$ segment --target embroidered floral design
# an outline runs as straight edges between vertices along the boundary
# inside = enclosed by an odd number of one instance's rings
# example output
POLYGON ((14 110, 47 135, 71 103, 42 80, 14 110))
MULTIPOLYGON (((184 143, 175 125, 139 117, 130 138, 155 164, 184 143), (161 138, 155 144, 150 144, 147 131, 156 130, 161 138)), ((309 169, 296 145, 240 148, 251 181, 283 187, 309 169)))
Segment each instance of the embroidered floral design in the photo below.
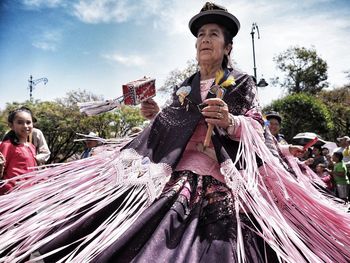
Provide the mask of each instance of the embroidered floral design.
POLYGON ((188 96, 191 91, 191 86, 184 86, 182 87, 178 90, 177 90, 176 94, 178 97, 181 105, 183 105, 186 97, 188 96))

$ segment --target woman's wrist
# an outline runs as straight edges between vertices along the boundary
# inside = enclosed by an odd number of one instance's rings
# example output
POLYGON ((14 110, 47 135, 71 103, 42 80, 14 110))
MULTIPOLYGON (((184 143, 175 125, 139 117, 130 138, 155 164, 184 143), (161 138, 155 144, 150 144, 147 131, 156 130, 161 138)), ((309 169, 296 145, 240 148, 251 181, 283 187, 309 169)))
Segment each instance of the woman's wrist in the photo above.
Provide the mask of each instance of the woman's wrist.
POLYGON ((229 122, 228 126, 225 129, 227 133, 232 135, 234 133, 235 123, 234 117, 230 114, 229 115, 229 119, 228 117, 229 122))

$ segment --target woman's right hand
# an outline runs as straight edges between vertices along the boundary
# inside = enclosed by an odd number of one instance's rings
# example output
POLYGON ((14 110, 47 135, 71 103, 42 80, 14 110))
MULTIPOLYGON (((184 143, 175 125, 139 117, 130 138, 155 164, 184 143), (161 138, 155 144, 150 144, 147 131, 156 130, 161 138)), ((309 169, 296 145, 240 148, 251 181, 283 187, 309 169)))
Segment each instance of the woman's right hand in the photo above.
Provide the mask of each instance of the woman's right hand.
POLYGON ((149 120, 154 118, 155 116, 159 111, 160 110, 158 104, 152 99, 148 99, 148 100, 141 102, 141 115, 145 118, 149 119, 149 120))

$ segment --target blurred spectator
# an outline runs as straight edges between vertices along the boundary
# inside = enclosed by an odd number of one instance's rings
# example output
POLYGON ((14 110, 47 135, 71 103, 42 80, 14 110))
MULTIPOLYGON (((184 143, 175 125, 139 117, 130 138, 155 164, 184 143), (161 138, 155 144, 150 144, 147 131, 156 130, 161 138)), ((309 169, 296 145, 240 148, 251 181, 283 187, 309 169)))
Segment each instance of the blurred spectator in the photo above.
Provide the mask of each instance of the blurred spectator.
POLYGON ((98 135, 93 132, 91 132, 86 136, 86 140, 84 140, 85 145, 85 149, 81 156, 81 159, 86 158, 87 158, 94 155, 94 148, 100 145, 101 144, 98 135))
POLYGON ((339 152, 343 153, 343 152, 348 145, 349 147, 350 141, 350 137, 348 136, 345 136, 337 138, 338 143, 339 147, 335 148, 333 152, 339 152))
POLYGON ((300 161, 304 162, 304 164, 308 166, 312 165, 314 160, 313 161, 312 154, 312 149, 310 148, 308 148, 304 153, 302 157, 299 158, 300 161))
POLYGON ((329 153, 329 149, 325 147, 323 147, 321 151, 323 156, 325 156, 326 157, 329 153))
POLYGON ((316 167, 316 173, 326 185, 327 186, 326 189, 333 195, 335 195, 335 188, 334 181, 331 175, 327 170, 327 168, 323 163, 319 163, 316 167))
POLYGON ((327 156, 325 156, 327 160, 328 166, 327 164, 327 168, 331 169, 332 171, 334 167, 334 165, 332 159, 332 155, 331 154, 327 154, 327 156))
POLYGON ((334 152, 332 156, 332 158, 334 165, 333 171, 327 170, 331 174, 334 179, 336 185, 337 195, 338 197, 342 199, 346 202, 349 194, 349 185, 350 183, 348 177, 346 176, 347 172, 347 170, 346 166, 343 161, 343 154, 340 152, 334 152))
POLYGON ((350 179, 350 140, 349 136, 342 136, 344 137, 337 138, 337 139, 339 143, 339 147, 334 150, 343 154, 343 161, 345 164, 347 168, 348 175, 347 173, 347 175, 350 179))
POLYGON ((128 133, 128 136, 131 137, 136 137, 143 129, 141 127, 135 126, 133 127, 132 127, 128 133))
POLYGON ((266 114, 266 120, 267 118, 269 128, 272 135, 276 137, 277 141, 281 144, 287 145, 288 144, 283 135, 279 133, 281 128, 282 117, 276 112, 274 111, 272 111, 266 114))
POLYGON ((316 144, 313 148, 312 152, 313 162, 310 166, 311 169, 315 172, 316 172, 316 166, 319 164, 324 164, 326 168, 328 166, 328 162, 325 156, 322 155, 322 147, 320 146, 316 146, 316 144))
POLYGON ((49 149, 45 138, 41 130, 37 128, 33 128, 32 134, 31 139, 32 137, 32 142, 36 148, 36 157, 35 157, 38 163, 38 165, 43 164, 47 163, 46 162, 49 158, 51 153, 49 149))
POLYGON ((344 147, 343 152, 342 150, 343 156, 343 161, 347 167, 348 171, 348 176, 350 176, 350 138, 347 136, 343 136, 345 137, 339 138, 341 142, 341 146, 344 147))

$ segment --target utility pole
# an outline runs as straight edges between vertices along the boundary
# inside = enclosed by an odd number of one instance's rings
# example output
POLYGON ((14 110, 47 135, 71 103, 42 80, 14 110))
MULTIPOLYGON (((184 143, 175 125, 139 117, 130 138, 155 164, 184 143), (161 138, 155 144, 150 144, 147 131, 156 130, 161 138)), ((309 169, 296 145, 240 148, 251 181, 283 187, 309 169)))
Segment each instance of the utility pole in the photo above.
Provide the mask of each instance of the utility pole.
POLYGON ((40 83, 41 82, 45 83, 43 84, 45 85, 48 81, 48 79, 46 78, 42 78, 34 80, 33 79, 32 75, 30 75, 30 77, 28 81, 29 83, 30 99, 31 103, 33 101, 32 94, 32 92, 36 85, 40 83))

